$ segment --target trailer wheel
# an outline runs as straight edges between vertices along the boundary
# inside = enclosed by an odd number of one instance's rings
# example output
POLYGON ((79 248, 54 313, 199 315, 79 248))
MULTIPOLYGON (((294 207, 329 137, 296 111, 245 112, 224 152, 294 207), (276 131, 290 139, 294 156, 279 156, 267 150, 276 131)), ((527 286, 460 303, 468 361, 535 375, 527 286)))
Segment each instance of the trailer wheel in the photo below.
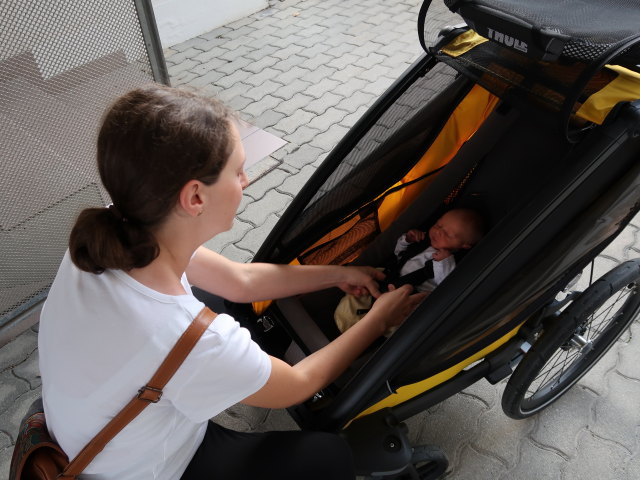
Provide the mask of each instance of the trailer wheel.
POLYGON ((610 271, 582 292, 541 334, 509 379, 502 397, 502 408, 509 417, 519 419, 528 417, 544 409, 560 397, 572 386, 608 351, 634 319, 640 307, 640 259, 624 262, 610 271))

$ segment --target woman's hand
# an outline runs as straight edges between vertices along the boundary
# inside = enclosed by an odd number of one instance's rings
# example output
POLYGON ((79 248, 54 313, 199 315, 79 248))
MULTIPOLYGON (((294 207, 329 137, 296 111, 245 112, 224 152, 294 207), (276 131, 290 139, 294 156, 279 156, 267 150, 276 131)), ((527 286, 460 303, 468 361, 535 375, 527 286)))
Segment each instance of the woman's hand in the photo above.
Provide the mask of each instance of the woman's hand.
MULTIPOLYGON (((407 285, 396 289, 392 285, 389 292, 382 294, 374 304, 371 311, 360 321, 327 345, 311 354, 292 366, 277 358, 271 357, 271 374, 266 384, 257 392, 241 401, 246 404, 266 408, 284 408, 300 403, 336 379, 373 341, 381 336, 391 327, 400 324, 426 296, 426 294, 411 294, 412 287, 407 285)), ((363 267, 343 267, 356 279, 364 276, 379 277, 380 271, 363 267)))
POLYGON ((192 258, 186 272, 190 282, 197 287, 234 302, 243 303, 276 299, 320 290, 337 286, 347 293, 359 296, 369 293, 376 298, 381 294, 376 280, 382 280, 386 277, 382 272, 370 267, 346 267, 334 265, 282 265, 262 263, 242 263, 234 262, 204 247, 200 247, 192 258))
POLYGON ((360 296, 369 294, 376 298, 381 295, 377 281, 382 281, 385 277, 384 272, 371 267, 341 267, 346 279, 337 286, 346 293, 356 296, 360 296))
POLYGON ((396 288, 392 285, 389 285, 389 291, 383 294, 376 300, 367 316, 373 314, 383 322, 383 333, 390 328, 400 325, 428 295, 428 293, 418 293, 412 294, 413 288, 411 285, 406 285, 396 288))

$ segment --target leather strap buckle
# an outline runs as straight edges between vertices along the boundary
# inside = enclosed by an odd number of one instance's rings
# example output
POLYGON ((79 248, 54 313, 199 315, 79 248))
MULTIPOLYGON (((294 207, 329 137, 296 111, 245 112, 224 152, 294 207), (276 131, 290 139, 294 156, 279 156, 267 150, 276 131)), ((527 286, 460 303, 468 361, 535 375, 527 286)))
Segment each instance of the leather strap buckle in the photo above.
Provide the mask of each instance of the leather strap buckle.
POLYGON ((137 397, 141 400, 147 401, 151 403, 157 403, 161 399, 163 392, 161 389, 154 388, 149 386, 144 386, 138 390, 138 394, 137 397))

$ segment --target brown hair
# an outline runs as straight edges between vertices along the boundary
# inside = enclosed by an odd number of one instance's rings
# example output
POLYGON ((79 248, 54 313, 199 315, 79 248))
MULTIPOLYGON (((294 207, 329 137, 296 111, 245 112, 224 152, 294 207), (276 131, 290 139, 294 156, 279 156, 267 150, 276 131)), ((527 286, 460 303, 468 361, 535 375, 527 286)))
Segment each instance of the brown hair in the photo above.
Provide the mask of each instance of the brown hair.
POLYGON ((88 208, 81 212, 70 234, 70 256, 75 265, 82 270, 98 274, 109 268, 127 270, 146 266, 158 256, 159 248, 153 232, 165 219, 177 201, 180 190, 189 180, 196 179, 208 185, 215 183, 233 148, 230 127, 232 112, 216 100, 200 97, 193 93, 153 84, 129 92, 118 99, 107 111, 97 140, 97 160, 100 177, 113 202, 112 208, 88 208))

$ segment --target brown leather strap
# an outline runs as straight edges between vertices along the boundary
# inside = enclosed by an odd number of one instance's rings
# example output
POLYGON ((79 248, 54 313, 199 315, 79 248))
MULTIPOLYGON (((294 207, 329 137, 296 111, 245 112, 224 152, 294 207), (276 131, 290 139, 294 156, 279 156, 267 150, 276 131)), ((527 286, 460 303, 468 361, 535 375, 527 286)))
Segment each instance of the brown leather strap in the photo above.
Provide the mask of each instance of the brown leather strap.
POLYGON ((151 403, 156 403, 162 395, 162 390, 189 354, 207 328, 217 315, 208 308, 204 307, 185 331, 172 349, 146 386, 141 388, 137 395, 90 441, 70 463, 59 478, 74 478, 82 472, 89 464, 118 433, 135 418, 151 403))

